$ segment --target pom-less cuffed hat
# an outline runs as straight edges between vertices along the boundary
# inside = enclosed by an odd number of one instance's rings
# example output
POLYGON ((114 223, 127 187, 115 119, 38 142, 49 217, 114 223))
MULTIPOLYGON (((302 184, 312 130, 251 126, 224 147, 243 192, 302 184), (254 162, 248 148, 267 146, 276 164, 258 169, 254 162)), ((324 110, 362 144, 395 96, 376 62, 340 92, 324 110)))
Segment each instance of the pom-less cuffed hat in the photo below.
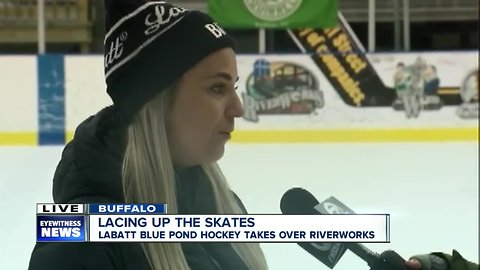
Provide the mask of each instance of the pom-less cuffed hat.
POLYGON ((153 97, 180 79, 182 75, 205 57, 217 50, 228 47, 234 49, 234 42, 224 30, 214 22, 211 17, 198 11, 192 11, 160 1, 122 0, 105 0, 106 14, 106 26, 104 63, 107 88, 107 92, 112 99, 114 104, 115 112, 122 122, 129 123, 135 114, 153 97))

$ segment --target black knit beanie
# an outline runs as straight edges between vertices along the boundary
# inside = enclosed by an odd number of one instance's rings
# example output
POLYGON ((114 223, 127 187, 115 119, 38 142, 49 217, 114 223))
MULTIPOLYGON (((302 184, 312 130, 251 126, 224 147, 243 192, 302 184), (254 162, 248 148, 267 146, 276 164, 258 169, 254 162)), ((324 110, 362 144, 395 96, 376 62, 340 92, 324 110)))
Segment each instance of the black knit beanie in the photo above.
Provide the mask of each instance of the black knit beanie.
POLYGON ((124 123, 129 124, 133 117, 145 104, 162 90, 170 86, 179 79, 182 75, 205 57, 217 50, 227 47, 234 49, 234 42, 224 30, 214 22, 211 17, 198 11, 192 11, 160 1, 132 0, 105 0, 106 16, 105 55, 104 61, 107 92, 113 101, 116 115, 124 123))

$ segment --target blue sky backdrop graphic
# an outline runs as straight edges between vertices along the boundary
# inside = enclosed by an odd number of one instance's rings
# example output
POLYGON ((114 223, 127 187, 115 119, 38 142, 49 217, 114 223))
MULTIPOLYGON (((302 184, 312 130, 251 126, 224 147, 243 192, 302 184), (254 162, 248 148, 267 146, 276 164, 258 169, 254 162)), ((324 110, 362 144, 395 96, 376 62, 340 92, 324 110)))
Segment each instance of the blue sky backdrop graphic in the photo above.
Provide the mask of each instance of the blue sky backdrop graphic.
POLYGON ((62 55, 42 55, 37 57, 38 73, 38 101, 39 145, 58 144, 65 144, 65 87, 64 64, 64 59, 62 55))

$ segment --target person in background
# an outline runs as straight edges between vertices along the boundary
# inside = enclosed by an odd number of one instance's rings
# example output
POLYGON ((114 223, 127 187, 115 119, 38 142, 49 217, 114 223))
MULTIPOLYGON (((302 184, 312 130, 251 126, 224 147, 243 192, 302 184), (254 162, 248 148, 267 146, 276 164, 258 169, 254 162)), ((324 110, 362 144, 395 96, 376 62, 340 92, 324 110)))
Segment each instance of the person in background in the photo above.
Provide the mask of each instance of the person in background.
POLYGON ((436 98, 438 98, 438 89, 440 85, 440 80, 437 75, 437 72, 435 66, 429 64, 425 70, 424 75, 425 84, 424 87, 424 96, 426 100, 427 103, 430 103, 435 102, 436 98))
POLYGON ((396 71, 393 77, 395 92, 396 90, 397 97, 403 105, 404 110, 407 118, 418 117, 419 111, 419 103, 414 93, 413 84, 413 72, 412 67, 406 67, 403 62, 399 62, 396 67, 396 71))
MULTIPOLYGON (((73 140, 64 149, 53 179, 53 196, 55 203, 166 203, 170 214, 239 214, 247 212, 241 201, 231 190, 217 162, 224 154, 224 148, 234 129, 234 120, 243 115, 243 108, 236 91, 238 76, 234 43, 230 36, 206 14, 161 2, 134 0, 106 0, 106 16, 105 56, 104 62, 107 91, 114 104, 87 119, 77 127, 73 140)), ((126 270, 159 269, 229 269, 267 269, 265 257, 258 243, 37 243, 32 253, 29 266, 29 270, 82 269, 122 269, 126 270)))

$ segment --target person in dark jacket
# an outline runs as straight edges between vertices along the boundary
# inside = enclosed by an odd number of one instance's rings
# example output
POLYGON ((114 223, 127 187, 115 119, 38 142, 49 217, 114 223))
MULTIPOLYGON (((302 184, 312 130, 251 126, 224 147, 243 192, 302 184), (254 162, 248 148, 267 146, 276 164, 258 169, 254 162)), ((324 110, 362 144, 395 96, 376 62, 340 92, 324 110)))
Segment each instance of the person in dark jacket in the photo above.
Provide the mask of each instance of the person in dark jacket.
POLYGON ((428 65, 430 66, 427 66, 424 72, 424 81, 425 79, 424 88, 424 95, 427 96, 437 96, 438 94, 438 89, 440 85, 440 80, 438 77, 436 67, 432 65, 428 65))
MULTIPOLYGON (((78 125, 73 139, 64 149, 53 179, 53 196, 55 203, 167 203, 169 213, 192 214, 205 213, 236 214, 247 213, 239 198, 231 191, 216 161, 223 156, 225 143, 229 140, 234 127, 234 119, 244 114, 235 86, 238 76, 233 42, 229 35, 207 15, 165 3, 135 0, 106 0, 105 74, 108 92, 114 103, 78 125)), ((29 270, 82 269, 122 269, 126 270, 157 269, 267 269, 266 260, 258 243, 37 243, 32 253, 29 266, 29 270)))

